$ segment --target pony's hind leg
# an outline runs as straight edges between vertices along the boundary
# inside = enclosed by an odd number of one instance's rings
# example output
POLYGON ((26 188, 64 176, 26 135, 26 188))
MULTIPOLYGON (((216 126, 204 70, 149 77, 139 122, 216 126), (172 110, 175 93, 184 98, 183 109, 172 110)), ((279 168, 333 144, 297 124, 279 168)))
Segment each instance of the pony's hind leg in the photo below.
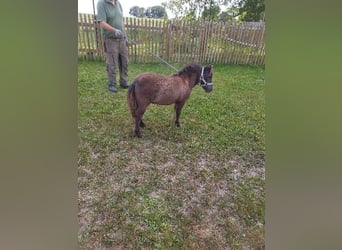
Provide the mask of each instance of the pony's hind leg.
POLYGON ((140 107, 136 110, 135 119, 135 126, 134 130, 135 136, 139 137, 140 138, 141 136, 140 131, 140 127, 145 127, 145 125, 142 120, 142 118, 145 112, 146 108, 146 106, 138 106, 140 107))
POLYGON ((140 138, 141 136, 140 132, 140 128, 139 123, 140 125, 140 119, 136 117, 135 119, 135 123, 134 134, 135 136, 140 138))

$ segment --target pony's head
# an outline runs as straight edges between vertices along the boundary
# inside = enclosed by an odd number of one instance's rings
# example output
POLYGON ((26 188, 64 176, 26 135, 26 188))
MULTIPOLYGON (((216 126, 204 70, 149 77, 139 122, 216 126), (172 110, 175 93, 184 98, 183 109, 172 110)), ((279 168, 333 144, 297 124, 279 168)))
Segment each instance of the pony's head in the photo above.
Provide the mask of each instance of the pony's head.
POLYGON ((213 65, 209 64, 211 65, 203 66, 202 65, 200 77, 200 81, 199 82, 202 88, 207 92, 211 92, 213 89, 212 77, 213 75, 213 65))

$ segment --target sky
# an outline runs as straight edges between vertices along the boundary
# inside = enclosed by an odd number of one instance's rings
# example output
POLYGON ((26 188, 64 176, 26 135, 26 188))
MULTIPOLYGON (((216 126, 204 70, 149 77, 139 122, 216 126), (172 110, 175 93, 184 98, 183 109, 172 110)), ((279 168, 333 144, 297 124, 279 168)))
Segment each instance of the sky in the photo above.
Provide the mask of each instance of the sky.
MULTIPOLYGON (((130 17, 129 12, 130 8, 134 6, 144 7, 145 9, 148 7, 156 6, 157 5, 161 5, 162 2, 165 2, 165 0, 150 0, 146 1, 128 0, 120 0, 120 2, 123 8, 124 16, 126 17, 130 17)), ((78 12, 81 13, 93 13, 93 0, 78 0, 78 12)), ((96 5, 98 0, 94 0, 95 6, 95 12, 96 10, 96 5)), ((168 15, 170 14, 169 12, 168 15)))

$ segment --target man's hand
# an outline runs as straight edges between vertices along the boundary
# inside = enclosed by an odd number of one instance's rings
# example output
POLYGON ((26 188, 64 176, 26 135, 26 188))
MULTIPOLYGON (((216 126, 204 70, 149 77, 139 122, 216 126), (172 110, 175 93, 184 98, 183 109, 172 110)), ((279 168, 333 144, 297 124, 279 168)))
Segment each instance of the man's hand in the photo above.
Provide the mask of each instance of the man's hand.
POLYGON ((124 36, 122 31, 118 29, 114 29, 114 33, 117 38, 122 38, 124 36))

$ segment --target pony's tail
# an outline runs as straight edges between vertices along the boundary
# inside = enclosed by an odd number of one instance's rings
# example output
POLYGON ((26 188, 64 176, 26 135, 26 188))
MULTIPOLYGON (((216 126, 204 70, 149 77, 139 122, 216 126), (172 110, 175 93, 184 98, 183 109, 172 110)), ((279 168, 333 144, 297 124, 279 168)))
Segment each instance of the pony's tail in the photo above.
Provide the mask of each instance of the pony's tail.
POLYGON ((138 106, 137 99, 136 101, 135 88, 135 83, 133 82, 130 86, 127 93, 127 103, 129 107, 133 118, 135 118, 136 110, 138 106))

